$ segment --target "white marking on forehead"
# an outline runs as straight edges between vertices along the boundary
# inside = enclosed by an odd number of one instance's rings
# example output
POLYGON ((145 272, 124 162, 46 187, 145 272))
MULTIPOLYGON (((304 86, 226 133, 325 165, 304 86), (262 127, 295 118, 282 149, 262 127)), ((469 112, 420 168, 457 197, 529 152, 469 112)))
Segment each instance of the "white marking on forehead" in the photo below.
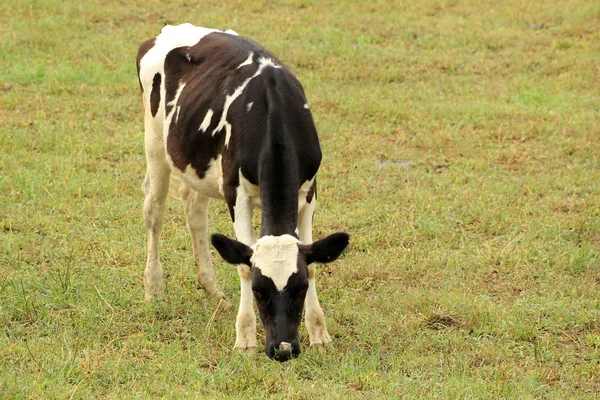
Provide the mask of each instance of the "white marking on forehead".
POLYGON ((248 113, 251 109, 253 105, 253 102, 249 102, 246 106, 247 111, 248 113))
POLYGON ((291 275, 298 271, 297 263, 299 248, 299 240, 290 235, 284 235, 280 236, 265 236, 259 239, 253 247, 252 245, 253 254, 251 258, 252 265, 260 270, 263 276, 271 278, 278 290, 281 291, 285 288, 291 275))
POLYGON ((226 96, 224 107, 219 124, 212 132, 212 136, 213 136, 224 128, 226 129, 225 145, 228 146, 231 135, 231 124, 227 120, 227 114, 230 107, 237 97, 239 97, 252 79, 259 75, 265 67, 280 68, 282 67, 274 63, 272 59, 263 57, 258 60, 259 66, 256 72, 245 80, 231 95, 226 96))
POLYGON ((244 62, 240 64, 237 68, 238 69, 244 66, 252 64, 253 60, 254 53, 250 51, 249 56, 244 62))
POLYGON ((198 130, 203 132, 207 132, 206 131, 210 125, 212 118, 212 117, 214 113, 212 109, 209 109, 207 112, 205 117, 198 130))

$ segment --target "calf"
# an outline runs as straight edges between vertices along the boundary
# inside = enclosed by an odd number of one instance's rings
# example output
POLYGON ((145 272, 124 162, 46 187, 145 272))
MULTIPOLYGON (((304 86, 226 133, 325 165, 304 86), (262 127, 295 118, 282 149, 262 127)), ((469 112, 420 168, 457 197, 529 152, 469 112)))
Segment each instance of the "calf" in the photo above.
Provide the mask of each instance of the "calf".
POLYGON ((241 283, 240 303, 236 323, 236 348, 247 349, 256 346, 256 319, 253 308, 254 297, 266 334, 265 351, 269 357, 284 361, 299 354, 298 330, 303 310, 306 304, 306 324, 311 344, 320 346, 330 341, 315 287, 315 263, 334 261, 348 245, 347 233, 337 233, 312 244, 312 220, 316 204, 316 175, 322 156, 314 123, 301 85, 286 67, 270 53, 254 42, 231 31, 224 32, 185 24, 177 26, 165 26, 157 37, 144 42, 139 48, 137 66, 144 107, 145 142, 147 169, 142 188, 145 196, 144 216, 148 234, 147 262, 144 274, 145 299, 150 300, 163 294, 164 287, 158 247, 170 175, 175 175, 182 183, 180 191, 197 265, 197 284, 210 294, 222 297, 211 263, 208 242, 208 204, 210 198, 224 198, 229 208, 237 241, 218 234, 212 235, 212 243, 226 262, 237 265, 241 283), (255 207, 262 207, 262 221, 259 241, 255 241, 252 223, 252 212, 255 207))

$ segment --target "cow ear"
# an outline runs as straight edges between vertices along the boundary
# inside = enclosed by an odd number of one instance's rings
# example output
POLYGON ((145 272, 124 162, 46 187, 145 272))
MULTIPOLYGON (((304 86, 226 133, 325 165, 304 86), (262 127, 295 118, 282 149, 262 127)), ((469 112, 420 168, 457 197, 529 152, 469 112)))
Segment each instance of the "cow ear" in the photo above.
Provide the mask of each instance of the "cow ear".
POLYGON ((349 242, 349 236, 347 233, 339 232, 333 234, 310 245, 303 246, 303 250, 306 255, 307 266, 313 262, 326 263, 336 260, 347 246, 349 242))
POLYGON ((253 253, 252 249, 239 241, 233 240, 221 234, 213 234, 211 237, 212 244, 224 260, 233 265, 244 264, 251 266, 251 262, 250 259, 253 253))

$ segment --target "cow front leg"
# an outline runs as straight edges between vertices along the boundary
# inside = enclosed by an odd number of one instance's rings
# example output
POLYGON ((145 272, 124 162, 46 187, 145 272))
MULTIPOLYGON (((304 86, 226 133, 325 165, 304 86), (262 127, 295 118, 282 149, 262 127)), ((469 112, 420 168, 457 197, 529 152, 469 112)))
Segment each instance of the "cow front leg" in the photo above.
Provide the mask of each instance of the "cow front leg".
POLYGON ((208 214, 209 198, 191 189, 183 183, 180 188, 180 193, 186 219, 192 242, 196 266, 196 280, 198 288, 203 288, 210 295, 214 295, 220 298, 224 298, 223 292, 219 289, 210 256, 210 251, 208 243, 208 214))
MULTIPOLYGON (((307 291, 305 303, 305 323, 308 331, 311 346, 322 346, 331 341, 327 328, 323 312, 318 299, 316 289, 316 265, 312 264, 308 266, 309 285, 307 291)), ((299 238, 302 243, 307 245, 312 243, 312 225, 313 217, 316 207, 316 188, 311 187, 313 195, 306 199, 307 201, 303 204, 299 210, 298 221, 298 228, 299 238)))
MULTIPOLYGON (((250 267, 243 265, 238 265, 238 272, 240 279, 240 301, 238 313, 236 320, 236 342, 235 347, 241 350, 251 349, 257 345, 256 338, 256 317, 253 306, 253 301, 252 284, 250 267)), ((234 218, 234 228, 237 240, 251 247, 255 243, 255 239, 252 224, 252 213, 253 209, 251 199, 245 195, 242 187, 238 187, 235 203, 232 214, 234 218)))
POLYGON ((316 197, 312 197, 310 202, 299 202, 302 206, 299 208, 298 219, 298 232, 299 238, 302 243, 306 245, 312 244, 312 226, 313 218, 316 207, 316 197))
MULTIPOLYGON (((250 349, 257 346, 256 337, 256 317, 253 306, 253 299, 251 273, 250 267, 246 265, 238 265, 237 268, 240 279, 240 300, 238 312, 236 320, 236 337, 235 348, 242 350, 250 349)), ((232 185, 224 184, 224 195, 230 211, 237 240, 251 247, 255 243, 255 239, 252 224, 252 213, 253 209, 252 202, 242 186, 238 184, 232 185)))
POLYGON ((305 322, 309 335, 310 345, 320 347, 331 341, 327 328, 323 311, 322 310, 317 296, 316 287, 316 266, 314 263, 308 266, 308 287, 305 302, 305 322))
POLYGON ((239 310, 236 320, 236 337, 235 348, 241 350, 247 350, 256 347, 257 343, 256 338, 256 316, 253 307, 253 299, 251 275, 250 267, 243 265, 238 265, 238 273, 240 277, 241 285, 239 310))
POLYGON ((159 296, 164 296, 164 291, 163 272, 159 257, 159 240, 162 228, 166 197, 168 193, 170 170, 167 164, 158 160, 148 159, 148 166, 142 189, 145 196, 143 209, 144 213, 144 219, 147 230, 147 260, 143 278, 145 293, 145 300, 151 300, 159 296))

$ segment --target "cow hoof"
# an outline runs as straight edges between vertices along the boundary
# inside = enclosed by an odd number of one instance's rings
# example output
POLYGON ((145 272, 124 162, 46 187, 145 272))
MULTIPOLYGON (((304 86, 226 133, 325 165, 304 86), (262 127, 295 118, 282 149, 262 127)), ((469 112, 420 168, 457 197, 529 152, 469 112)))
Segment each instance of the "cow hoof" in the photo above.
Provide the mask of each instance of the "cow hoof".
POLYGON ((216 297, 219 301, 218 307, 224 310, 226 310, 232 307, 232 305, 227 299, 224 295, 220 296, 217 295, 219 294, 215 294, 216 297))
POLYGON ((213 296, 218 299, 225 301, 227 301, 227 297, 226 296, 222 290, 217 290, 216 292, 212 293, 212 297, 213 296))
POLYGON ((163 298, 164 298, 164 289, 162 290, 156 290, 148 292, 149 291, 146 292, 144 297, 145 301, 149 302, 153 301, 157 301, 163 298))
POLYGON ((236 347, 235 350, 239 353, 243 353, 249 356, 253 356, 255 353, 255 347, 241 348, 243 347, 236 347))
POLYGON ((144 287, 144 291, 145 295, 144 297, 146 301, 151 301, 160 298, 164 297, 165 291, 164 283, 162 281, 154 282, 148 282, 145 278, 144 287))
POLYGON ((316 344, 311 344, 311 346, 309 347, 317 349, 320 352, 324 352, 324 344, 322 343, 314 343, 316 344))

